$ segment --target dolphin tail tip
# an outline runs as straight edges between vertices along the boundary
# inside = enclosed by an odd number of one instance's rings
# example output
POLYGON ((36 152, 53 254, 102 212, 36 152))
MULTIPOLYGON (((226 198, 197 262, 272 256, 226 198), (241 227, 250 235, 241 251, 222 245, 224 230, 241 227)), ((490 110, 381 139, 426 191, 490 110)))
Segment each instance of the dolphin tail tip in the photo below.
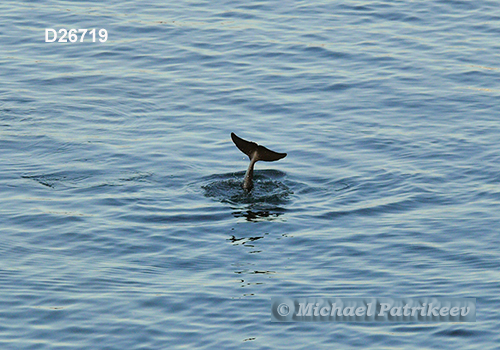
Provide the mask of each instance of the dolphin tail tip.
POLYGON ((270 150, 263 146, 259 146, 257 151, 258 153, 258 160, 267 161, 276 161, 286 157, 288 153, 281 153, 270 150))
POLYGON ((238 149, 244 153, 251 159, 256 156, 255 160, 270 161, 276 161, 283 158, 287 156, 287 153, 281 153, 270 150, 267 148, 250 141, 245 140, 239 137, 233 132, 231 132, 231 137, 238 149), (257 154, 254 153, 257 152, 257 154))

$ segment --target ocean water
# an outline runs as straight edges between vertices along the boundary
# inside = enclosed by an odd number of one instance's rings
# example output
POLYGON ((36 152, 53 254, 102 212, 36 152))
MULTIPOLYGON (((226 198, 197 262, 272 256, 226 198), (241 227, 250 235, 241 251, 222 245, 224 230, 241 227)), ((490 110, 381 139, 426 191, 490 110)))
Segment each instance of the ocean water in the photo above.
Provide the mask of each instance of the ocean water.
POLYGON ((0 341, 1 349, 397 349, 498 349, 500 345, 500 150, 500 7, 497 1, 240 1, 32 1, 6 1, 0 5, 0 341), (477 323, 271 323, 270 297, 477 297, 477 323), (257 162, 255 189, 246 195, 240 187, 249 159, 231 143, 230 132, 289 155, 276 163, 257 162), (45 28, 107 29, 107 42, 45 43, 45 28))

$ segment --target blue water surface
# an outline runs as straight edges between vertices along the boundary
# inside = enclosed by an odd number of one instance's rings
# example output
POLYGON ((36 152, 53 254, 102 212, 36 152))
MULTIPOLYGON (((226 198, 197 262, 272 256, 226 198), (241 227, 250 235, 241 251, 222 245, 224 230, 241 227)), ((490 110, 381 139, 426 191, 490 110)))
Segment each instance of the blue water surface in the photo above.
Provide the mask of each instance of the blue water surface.
POLYGON ((500 150, 500 7, 497 1, 430 0, 426 1, 179 1, 6 1, 0 5, 0 278, 0 348, 5 349, 407 349, 498 349, 500 342, 500 150), (271 323, 269 298, 278 296, 353 297, 477 297, 477 323, 271 323), (249 160, 231 142, 231 132, 289 156, 275 163, 256 163, 255 189, 248 195, 239 187, 249 160), (107 42, 45 43, 45 28, 107 29, 107 42))

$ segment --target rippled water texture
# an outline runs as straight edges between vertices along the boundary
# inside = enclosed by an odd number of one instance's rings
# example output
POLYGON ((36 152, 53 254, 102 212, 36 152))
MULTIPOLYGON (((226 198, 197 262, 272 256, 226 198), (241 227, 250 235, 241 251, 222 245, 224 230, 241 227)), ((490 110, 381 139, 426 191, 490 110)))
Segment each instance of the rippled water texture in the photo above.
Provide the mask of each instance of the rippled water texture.
POLYGON ((500 7, 497 1, 369 1, 213 2, 117 1, 5 1, 0 4, 0 226, 0 345, 1 349, 325 349, 340 348, 497 349, 500 342, 500 288, 499 187, 500 7), (477 323, 450 324, 270 323, 270 297, 477 297, 477 323), (254 191, 247 193, 240 187, 249 159, 231 143, 230 132, 289 156, 276 162, 257 162, 254 191), (45 28, 104 28, 110 33, 107 43, 44 43, 45 28))

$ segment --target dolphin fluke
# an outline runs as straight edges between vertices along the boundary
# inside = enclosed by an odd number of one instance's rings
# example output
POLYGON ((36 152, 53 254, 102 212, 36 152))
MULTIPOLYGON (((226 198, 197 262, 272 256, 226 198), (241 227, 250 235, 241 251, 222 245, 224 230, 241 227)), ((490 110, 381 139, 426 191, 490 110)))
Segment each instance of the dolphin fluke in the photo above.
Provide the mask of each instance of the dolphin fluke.
POLYGON ((235 134, 231 132, 231 137, 236 146, 245 154, 252 160, 254 156, 254 152, 257 151, 257 157, 256 161, 260 160, 265 161, 276 161, 285 157, 286 157, 287 153, 281 153, 275 152, 253 142, 245 140, 239 137, 235 134))
POLYGON ((249 192, 253 187, 253 170, 255 162, 260 160, 265 161, 276 161, 283 158, 288 154, 275 152, 263 146, 257 144, 257 143, 245 140, 239 137, 235 134, 231 132, 231 137, 237 148, 249 157, 250 163, 244 179, 243 188, 249 192))

